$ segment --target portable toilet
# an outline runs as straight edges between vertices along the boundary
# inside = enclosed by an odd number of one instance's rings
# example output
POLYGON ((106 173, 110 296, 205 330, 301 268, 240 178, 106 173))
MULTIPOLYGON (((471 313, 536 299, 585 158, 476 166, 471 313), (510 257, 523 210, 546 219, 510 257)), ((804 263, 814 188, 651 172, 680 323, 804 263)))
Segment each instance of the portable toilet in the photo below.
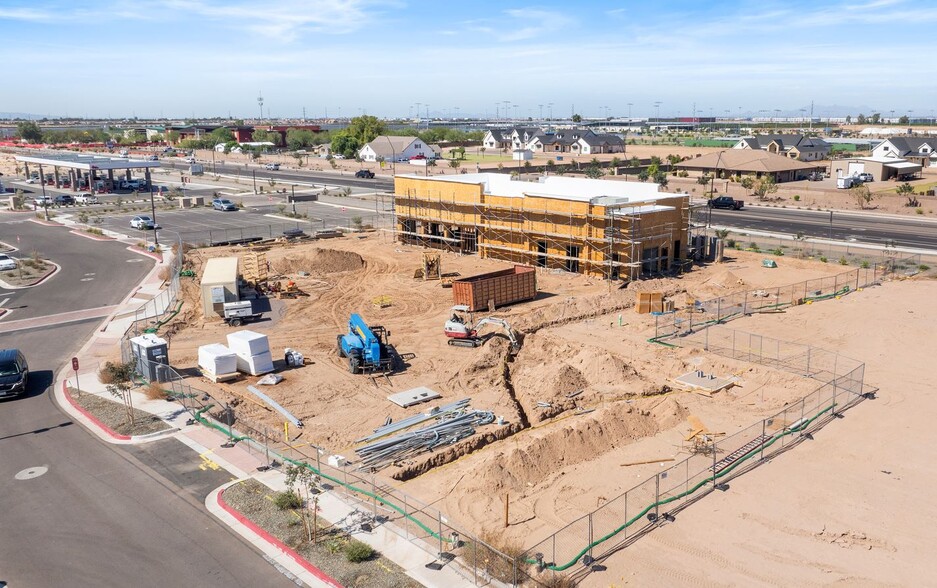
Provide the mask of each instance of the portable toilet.
POLYGON ((168 342, 154 334, 145 334, 130 339, 131 350, 136 367, 136 371, 148 381, 153 382, 161 382, 165 380, 168 370, 162 369, 161 366, 168 366, 168 342))

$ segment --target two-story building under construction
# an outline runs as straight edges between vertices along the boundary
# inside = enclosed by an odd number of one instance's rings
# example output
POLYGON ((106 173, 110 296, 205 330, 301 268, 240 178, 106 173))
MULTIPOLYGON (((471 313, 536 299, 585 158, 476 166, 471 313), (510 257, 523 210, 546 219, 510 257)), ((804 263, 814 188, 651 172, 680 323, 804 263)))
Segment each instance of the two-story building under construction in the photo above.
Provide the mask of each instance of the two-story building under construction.
POLYGON ((686 260, 690 212, 689 195, 660 192, 658 184, 548 176, 535 181, 522 181, 498 172, 441 176, 398 175, 395 179, 395 205, 397 238, 402 242, 466 253, 479 253, 482 257, 619 279, 630 279, 669 270, 673 264, 686 260))

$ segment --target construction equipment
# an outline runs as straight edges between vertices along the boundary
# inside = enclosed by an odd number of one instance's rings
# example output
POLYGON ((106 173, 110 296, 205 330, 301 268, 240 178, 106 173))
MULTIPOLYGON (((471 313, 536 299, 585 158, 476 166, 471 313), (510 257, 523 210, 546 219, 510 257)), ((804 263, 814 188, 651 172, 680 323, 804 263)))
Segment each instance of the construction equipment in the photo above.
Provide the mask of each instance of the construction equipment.
POLYGON ((354 374, 369 372, 379 372, 386 373, 393 370, 394 361, 387 349, 390 332, 382 326, 376 325, 368 326, 359 314, 350 315, 347 334, 337 336, 337 350, 339 357, 348 358, 349 371, 354 374))
POLYGON ((433 251, 424 251, 422 255, 422 276, 423 280, 438 280, 441 276, 441 256, 439 252, 433 251))
POLYGON ((245 301, 233 302, 223 304, 224 320, 229 326, 238 327, 245 323, 260 319, 263 313, 254 313, 251 300, 245 300, 245 301))
POLYGON ((449 345, 463 347, 479 347, 488 339, 478 335, 478 331, 483 327, 491 324, 500 326, 504 331, 511 345, 511 351, 515 353, 520 349, 520 342, 510 324, 503 319, 488 317, 482 319, 473 325, 473 320, 471 314, 468 323, 460 313, 469 312, 469 307, 465 305, 457 305, 452 307, 453 314, 445 324, 444 331, 449 345))

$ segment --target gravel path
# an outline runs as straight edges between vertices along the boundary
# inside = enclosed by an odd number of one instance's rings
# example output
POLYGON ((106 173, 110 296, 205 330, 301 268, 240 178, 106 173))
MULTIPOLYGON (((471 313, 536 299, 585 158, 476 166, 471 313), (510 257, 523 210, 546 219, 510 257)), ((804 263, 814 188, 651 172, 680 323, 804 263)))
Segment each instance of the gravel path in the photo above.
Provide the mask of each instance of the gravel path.
POLYGON ((169 429, 169 425, 151 414, 134 408, 135 425, 131 425, 127 417, 127 411, 123 403, 94 394, 83 393, 79 396, 75 388, 70 388, 69 392, 76 403, 93 415, 104 424, 116 433, 124 435, 143 435, 169 429))
POLYGON ((272 502, 274 492, 256 480, 248 480, 232 486, 225 491, 224 500, 256 524, 295 550, 308 561, 348 588, 419 588, 423 585, 406 575, 399 566, 379 555, 365 562, 356 563, 348 562, 340 547, 350 538, 341 529, 337 530, 325 521, 319 520, 320 531, 316 545, 305 540, 303 526, 298 512, 279 510, 272 502))

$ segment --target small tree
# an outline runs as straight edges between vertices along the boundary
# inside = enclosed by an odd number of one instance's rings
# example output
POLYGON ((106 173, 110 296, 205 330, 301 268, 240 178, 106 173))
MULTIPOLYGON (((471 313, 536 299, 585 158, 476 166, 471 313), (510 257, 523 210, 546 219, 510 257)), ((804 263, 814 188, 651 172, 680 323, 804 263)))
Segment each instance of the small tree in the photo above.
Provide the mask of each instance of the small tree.
POLYGON ((777 192, 778 188, 774 176, 769 174, 770 175, 765 175, 755 181, 753 188, 753 195, 757 197, 759 200, 763 200, 770 194, 777 192))
POLYGON ((302 521, 309 541, 317 542, 318 526, 316 515, 317 507, 317 500, 319 477, 309 467, 291 465, 287 467, 286 484, 291 492, 295 492, 294 487, 298 487, 298 492, 303 500, 299 508, 302 521), (313 512, 311 518, 306 507, 310 501, 310 495, 313 495, 313 512))
POLYGON ((860 209, 865 209, 866 205, 870 203, 874 197, 866 184, 859 184, 850 188, 850 193, 855 199, 860 209))
POLYGON ((553 171, 556 165, 553 159, 549 159, 546 163, 546 168, 547 172, 553 171))
POLYGON ((455 159, 450 159, 449 163, 449 167, 456 169, 460 166, 460 164, 459 160, 455 159))
POLYGON ((355 216, 351 218, 351 221, 354 227, 358 230, 362 229, 363 220, 361 216, 355 216))
POLYGON ((588 178, 594 179, 598 179, 602 178, 605 174, 603 170, 599 166, 595 164, 591 164, 586 168, 585 175, 588 178))
POLYGON ((747 190, 751 190, 754 186, 755 182, 755 178, 751 176, 747 175, 740 179, 740 184, 743 188, 747 190))
POLYGON ((134 362, 120 363, 106 362, 106 364, 100 368, 98 375, 99 380, 105 385, 108 392, 122 401, 126 409, 128 419, 131 425, 135 424, 131 390, 133 386, 133 376, 135 369, 134 362))

